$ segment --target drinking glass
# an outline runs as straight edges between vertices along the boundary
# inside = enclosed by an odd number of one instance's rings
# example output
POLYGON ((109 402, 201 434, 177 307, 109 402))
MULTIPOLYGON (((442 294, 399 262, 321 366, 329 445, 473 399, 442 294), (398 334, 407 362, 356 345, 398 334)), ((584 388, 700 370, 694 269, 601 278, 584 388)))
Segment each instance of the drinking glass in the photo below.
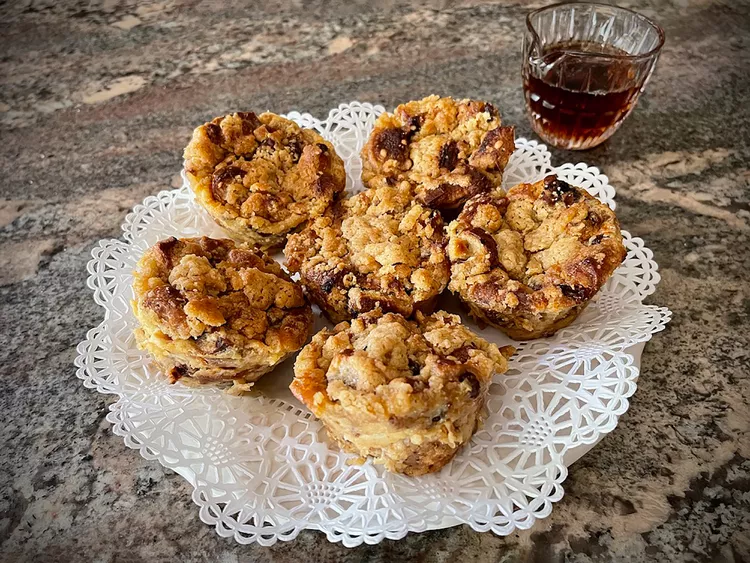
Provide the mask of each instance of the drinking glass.
POLYGON ((527 112, 536 133, 548 144, 567 149, 587 149, 599 145, 614 133, 633 109, 652 73, 664 42, 664 32, 658 25, 641 14, 616 6, 591 3, 565 3, 549 6, 529 13, 526 19, 527 27, 524 37, 523 79, 527 112))

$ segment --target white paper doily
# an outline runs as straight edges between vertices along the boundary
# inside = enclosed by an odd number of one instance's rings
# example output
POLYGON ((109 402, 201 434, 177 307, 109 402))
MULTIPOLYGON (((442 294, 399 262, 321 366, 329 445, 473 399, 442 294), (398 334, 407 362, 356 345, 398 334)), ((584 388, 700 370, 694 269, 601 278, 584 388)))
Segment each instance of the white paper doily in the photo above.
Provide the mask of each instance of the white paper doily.
MULTIPOLYGON (((322 530, 329 540, 352 546, 402 537, 409 533, 464 523, 476 530, 506 535, 547 516, 562 495, 567 463, 615 427, 637 385, 638 368, 631 353, 664 327, 671 315, 667 309, 641 303, 660 280, 652 254, 640 239, 625 233, 627 259, 580 318, 551 338, 520 344, 507 373, 494 379, 488 404, 489 418, 473 440, 438 474, 415 478, 391 474, 369 462, 360 466, 346 464, 349 456, 329 447, 322 427, 289 393, 293 360, 287 361, 259 382, 257 394, 235 398, 215 389, 192 389, 168 382, 135 345, 132 333, 136 323, 130 309, 132 270, 145 248, 168 236, 225 235, 193 201, 190 191, 184 187, 148 197, 125 218, 123 240, 103 240, 92 250, 88 282, 105 314, 103 322, 78 346, 77 373, 87 387, 118 396, 106 418, 128 446, 184 476, 194 488, 193 497, 203 521, 214 526, 219 535, 264 545, 295 538, 302 529, 322 530)), ((331 140, 347 165, 349 192, 361 190, 359 151, 382 107, 355 102, 338 106, 323 121, 295 112, 288 116, 331 140)), ((598 169, 581 164, 552 167, 546 146, 520 138, 505 174, 506 185, 537 180, 553 170, 571 184, 579 185, 613 208, 615 191, 598 169)), ((478 332, 501 345, 510 341, 490 327, 478 332)), ((440 306, 453 310, 450 296, 440 306)))

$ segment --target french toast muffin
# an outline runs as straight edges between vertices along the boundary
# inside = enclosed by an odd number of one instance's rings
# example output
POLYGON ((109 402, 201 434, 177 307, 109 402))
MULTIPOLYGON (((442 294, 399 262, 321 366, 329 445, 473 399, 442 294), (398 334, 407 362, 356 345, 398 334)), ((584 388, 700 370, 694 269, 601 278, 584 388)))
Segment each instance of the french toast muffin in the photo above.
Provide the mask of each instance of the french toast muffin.
POLYGON ((445 250, 446 239, 443 221, 439 213, 414 201, 409 187, 384 186, 367 190, 338 203, 322 217, 316 219, 301 232, 290 236, 284 252, 289 270, 298 273, 309 299, 318 306, 331 321, 340 322, 377 307, 409 317, 416 311, 431 312, 438 296, 447 286, 450 269, 445 250))
POLYGON ((500 188, 504 169, 514 149, 514 128, 502 126, 498 110, 490 103, 467 99, 461 100, 433 95, 418 101, 412 101, 398 106, 394 112, 380 115, 361 153, 363 167, 362 178, 366 187, 385 180, 392 183, 406 181, 412 185, 420 202, 430 207, 443 210, 460 208, 470 196, 500 188))
POLYGON ((288 234, 303 227, 309 220, 323 214, 345 188, 346 176, 343 161, 336 153, 332 144, 325 140, 316 131, 301 128, 292 121, 271 113, 238 112, 217 118, 195 129, 191 140, 184 152, 184 170, 197 200, 220 225, 235 239, 269 249, 282 247, 288 234))
POLYGON ((441 311, 428 316, 418 313, 415 320, 407 320, 401 315, 376 309, 333 328, 320 331, 298 355, 294 368, 295 376, 290 388, 295 396, 324 424, 330 437, 344 450, 365 457, 369 456, 391 471, 413 476, 437 471, 452 459, 460 447, 470 440, 485 416, 485 402, 493 374, 507 371, 507 360, 514 351, 511 346, 500 349, 476 335, 462 324, 459 317, 441 311))
POLYGON ((313 322, 311 306, 305 301, 302 288, 290 279, 277 263, 257 248, 229 240, 201 237, 163 240, 147 250, 138 263, 134 275, 133 311, 141 326, 134 332, 139 347, 150 353, 172 382, 179 380, 189 385, 228 383, 230 391, 240 393, 290 355, 301 348, 309 336, 313 322))
POLYGON ((551 175, 534 184, 520 184, 510 189, 506 196, 495 194, 480 194, 469 200, 460 214, 448 227, 448 252, 452 267, 449 289, 458 295, 476 319, 499 328, 512 338, 522 340, 548 336, 571 323, 585 307, 625 258, 626 252, 617 219, 612 210, 583 190, 551 175))

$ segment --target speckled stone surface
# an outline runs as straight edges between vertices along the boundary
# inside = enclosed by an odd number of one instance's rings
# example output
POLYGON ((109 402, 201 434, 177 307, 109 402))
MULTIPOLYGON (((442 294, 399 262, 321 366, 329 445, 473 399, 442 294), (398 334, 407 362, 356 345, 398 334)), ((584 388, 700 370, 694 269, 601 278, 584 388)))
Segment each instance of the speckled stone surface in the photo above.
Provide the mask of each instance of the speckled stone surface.
POLYGON ((706 0, 623 1, 664 24, 668 40, 656 72, 637 110, 607 144, 586 153, 553 152, 556 162, 584 160, 601 168, 618 188, 620 222, 653 249, 664 278, 651 301, 674 311, 673 322, 646 346, 638 390, 616 430, 571 468, 561 503, 531 530, 503 538, 461 526, 349 550, 312 531, 269 548, 237 545, 200 521, 186 481, 125 447, 104 419, 111 399, 84 388, 74 375, 75 346, 103 315, 85 285, 85 264, 97 239, 117 236, 126 211, 145 196, 177 184, 182 150, 194 125, 232 109, 306 110, 320 117, 339 102, 357 99, 388 105, 434 93, 489 99, 524 136, 532 136, 523 112, 519 65, 523 13, 540 3, 417 1, 254 2, 240 9, 212 2, 23 1, 0 4, 0 327, 0 539, 1 561, 409 561, 655 561, 750 561, 750 125, 750 5, 706 0))

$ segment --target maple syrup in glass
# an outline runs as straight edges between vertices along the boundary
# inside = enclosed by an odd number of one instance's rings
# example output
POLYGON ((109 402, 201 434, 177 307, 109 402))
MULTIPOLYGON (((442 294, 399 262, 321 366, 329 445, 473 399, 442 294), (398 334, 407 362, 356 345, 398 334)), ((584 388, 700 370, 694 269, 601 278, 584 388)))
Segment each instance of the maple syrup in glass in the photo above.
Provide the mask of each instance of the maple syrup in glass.
POLYGON ((553 6, 532 12, 527 18, 527 31, 524 41, 524 56, 523 77, 527 112, 535 131, 545 142, 561 148, 585 149, 597 146, 612 135, 634 107, 653 69, 664 39, 662 30, 644 17, 632 11, 607 5, 575 3, 553 6))

